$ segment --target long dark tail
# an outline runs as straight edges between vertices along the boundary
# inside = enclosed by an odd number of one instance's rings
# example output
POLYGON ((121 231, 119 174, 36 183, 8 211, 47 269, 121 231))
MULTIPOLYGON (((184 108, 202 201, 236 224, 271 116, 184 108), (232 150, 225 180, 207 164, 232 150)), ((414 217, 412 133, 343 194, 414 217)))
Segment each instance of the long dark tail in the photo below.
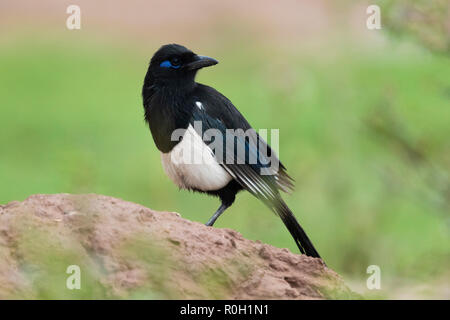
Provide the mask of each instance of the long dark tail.
POLYGON ((274 211, 278 214, 289 231, 294 239, 301 253, 305 254, 312 257, 321 258, 303 229, 298 222, 292 212, 281 198, 277 198, 271 205, 273 206, 272 209, 274 211))

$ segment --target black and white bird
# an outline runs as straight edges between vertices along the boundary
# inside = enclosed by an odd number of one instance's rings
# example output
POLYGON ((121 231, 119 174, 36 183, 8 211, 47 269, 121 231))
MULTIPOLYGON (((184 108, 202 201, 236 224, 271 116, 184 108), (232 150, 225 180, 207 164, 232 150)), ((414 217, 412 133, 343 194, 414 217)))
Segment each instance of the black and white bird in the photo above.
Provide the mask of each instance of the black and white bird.
POLYGON ((142 90, 145 119, 149 126, 155 143, 160 152, 164 170, 171 180, 180 188, 200 192, 219 197, 221 205, 205 225, 212 226, 216 220, 235 200, 236 194, 242 190, 246 190, 262 201, 281 218, 302 253, 314 257, 320 257, 313 245, 291 211, 281 197, 280 191, 289 192, 293 187, 293 181, 270 147, 251 127, 245 118, 227 98, 213 88, 196 82, 195 77, 199 69, 217 64, 216 59, 198 55, 181 45, 169 44, 161 47, 152 58, 146 74, 142 90), (247 136, 226 134, 230 129, 251 132, 247 136), (212 142, 223 142, 223 148, 211 148, 212 142), (205 137, 212 128, 215 133, 214 139, 205 137), (185 161, 192 158, 185 155, 193 155, 202 161, 185 161), (243 156, 239 150, 245 151, 243 156))

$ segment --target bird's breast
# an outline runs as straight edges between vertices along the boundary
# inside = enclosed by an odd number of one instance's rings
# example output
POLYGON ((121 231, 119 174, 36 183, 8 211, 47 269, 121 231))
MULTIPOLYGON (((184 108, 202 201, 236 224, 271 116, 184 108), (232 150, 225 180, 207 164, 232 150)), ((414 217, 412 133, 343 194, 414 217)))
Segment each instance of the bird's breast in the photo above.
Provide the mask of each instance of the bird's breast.
POLYGON ((178 141, 174 139, 174 134, 178 134, 176 130, 187 128, 192 114, 193 104, 186 103, 186 99, 184 96, 180 96, 170 91, 160 89, 159 91, 155 92, 147 104, 144 105, 145 115, 145 119, 149 126, 155 144, 160 151, 164 153, 170 152, 178 142, 178 141))
POLYGON ((212 191, 220 189, 226 186, 232 179, 228 172, 217 162, 211 149, 206 145, 201 137, 190 124, 182 136, 181 141, 173 147, 171 151, 166 153, 161 153, 162 164, 165 172, 174 183, 181 188, 186 189, 197 189, 203 191, 212 191))

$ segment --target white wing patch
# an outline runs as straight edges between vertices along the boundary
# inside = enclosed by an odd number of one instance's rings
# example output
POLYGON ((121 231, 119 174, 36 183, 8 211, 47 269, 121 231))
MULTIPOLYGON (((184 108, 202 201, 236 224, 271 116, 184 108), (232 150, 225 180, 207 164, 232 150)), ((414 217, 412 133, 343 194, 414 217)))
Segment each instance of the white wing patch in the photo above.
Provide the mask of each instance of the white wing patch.
POLYGON ((179 187, 185 189, 195 188, 204 191, 211 191, 220 189, 226 186, 232 180, 232 176, 217 162, 211 150, 203 141, 191 125, 187 129, 181 141, 168 153, 161 153, 162 164, 165 171, 169 178, 179 187))
POLYGON ((196 105, 200 110, 204 110, 203 104, 199 101, 198 102, 197 100, 196 105))

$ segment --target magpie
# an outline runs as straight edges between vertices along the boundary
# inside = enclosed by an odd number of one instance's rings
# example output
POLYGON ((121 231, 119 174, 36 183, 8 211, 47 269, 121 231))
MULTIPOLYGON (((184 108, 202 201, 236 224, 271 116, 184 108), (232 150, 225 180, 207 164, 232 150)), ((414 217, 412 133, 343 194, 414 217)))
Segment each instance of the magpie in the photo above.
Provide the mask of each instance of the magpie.
POLYGON ((155 144, 161 153, 161 158, 164 171, 179 188, 203 193, 218 197, 222 204, 205 225, 212 226, 216 220, 235 200, 236 194, 242 190, 246 190, 259 199, 281 218, 302 253, 312 257, 320 257, 310 240, 280 195, 280 191, 289 192, 293 190, 293 181, 271 148, 251 126, 230 100, 213 88, 196 82, 195 78, 199 69, 215 65, 219 62, 211 57, 198 55, 185 47, 177 44, 169 44, 161 47, 152 57, 144 80, 142 92, 145 120, 148 124, 155 144), (202 161, 192 161, 196 158, 202 161))

